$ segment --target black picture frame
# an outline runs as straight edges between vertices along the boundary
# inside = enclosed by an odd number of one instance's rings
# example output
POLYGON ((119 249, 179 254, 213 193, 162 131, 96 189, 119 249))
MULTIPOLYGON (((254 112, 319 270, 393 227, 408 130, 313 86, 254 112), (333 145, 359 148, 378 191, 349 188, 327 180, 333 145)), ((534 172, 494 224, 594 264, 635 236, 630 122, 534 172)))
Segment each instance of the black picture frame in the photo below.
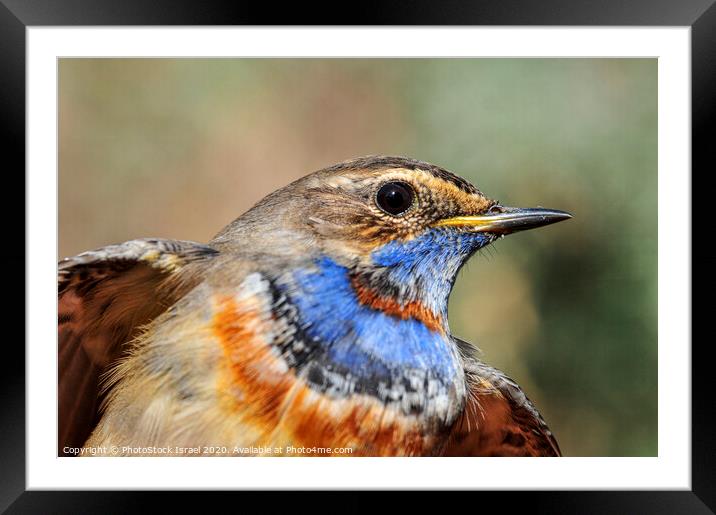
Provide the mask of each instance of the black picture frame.
MULTIPOLYGON (((282 6, 244 2, 161 0, 152 2, 101 0, 0 0, 0 103, 4 181, 18 180, 17 188, 24 192, 24 181, 19 171, 25 168, 25 71, 26 29, 33 26, 114 25, 281 25, 285 24, 372 25, 412 25, 691 26, 692 116, 692 175, 705 175, 714 169, 716 146, 710 140, 716 121, 716 0, 613 0, 598 2, 587 0, 542 0, 538 2, 499 0, 487 2, 453 0, 400 2, 364 2, 333 8, 302 3, 282 6)), ((716 385, 708 356, 707 338, 692 344, 692 489, 688 491, 599 491, 465 492, 450 505, 457 509, 460 501, 505 505, 505 496, 511 509, 527 508, 531 511, 557 513, 716 513, 716 433, 713 429, 714 402, 711 397, 716 385)), ((17 338, 5 338, 0 383, 4 407, 0 413, 0 509, 12 513, 123 513, 142 508, 157 500, 166 512, 174 506, 204 508, 226 502, 228 496, 241 496, 241 502, 263 502, 259 499, 248 499, 245 492, 229 493, 203 492, 198 498, 182 492, 109 492, 25 491, 25 353, 17 338)), ((24 199, 24 194, 6 195, 3 207, 6 248, 1 257, 5 271, 25 268, 25 226, 18 221, 19 206, 12 206, 13 198, 24 199)), ((315 493, 311 507, 331 504, 341 511, 363 511, 374 508, 373 501, 355 492, 352 500, 341 500, 344 510, 315 493)), ((423 494, 413 493, 402 501, 406 510, 423 503, 423 494)), ((10 289, 20 282, 20 273, 6 273, 10 289)), ((694 304, 695 309, 705 309, 709 302, 694 304)), ((697 233, 699 218, 691 214, 697 233)), ((271 495, 271 503, 283 497, 271 495)))

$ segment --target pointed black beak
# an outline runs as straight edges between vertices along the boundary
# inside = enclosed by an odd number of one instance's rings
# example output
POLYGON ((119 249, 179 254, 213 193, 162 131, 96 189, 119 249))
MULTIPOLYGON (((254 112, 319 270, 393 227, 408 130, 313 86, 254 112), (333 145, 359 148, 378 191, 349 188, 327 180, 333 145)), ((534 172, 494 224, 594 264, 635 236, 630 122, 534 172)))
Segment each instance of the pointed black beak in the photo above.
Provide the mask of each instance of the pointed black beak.
POLYGON ((455 217, 441 220, 435 226, 446 226, 461 227, 476 232, 487 232, 495 234, 509 234, 514 232, 536 228, 569 219, 573 216, 565 211, 542 208, 520 208, 497 206, 493 206, 487 213, 480 215, 455 217))

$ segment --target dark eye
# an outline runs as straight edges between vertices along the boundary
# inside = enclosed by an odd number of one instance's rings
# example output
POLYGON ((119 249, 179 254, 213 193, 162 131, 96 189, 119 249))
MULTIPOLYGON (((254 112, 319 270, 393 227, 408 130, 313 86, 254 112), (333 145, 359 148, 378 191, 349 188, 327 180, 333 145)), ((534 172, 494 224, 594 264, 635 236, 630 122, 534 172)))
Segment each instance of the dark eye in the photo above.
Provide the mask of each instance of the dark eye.
POLYGON ((409 209, 413 203, 414 194, 412 189, 408 184, 400 182, 391 182, 383 185, 379 190, 376 197, 376 202, 379 208, 392 215, 398 215, 409 209))

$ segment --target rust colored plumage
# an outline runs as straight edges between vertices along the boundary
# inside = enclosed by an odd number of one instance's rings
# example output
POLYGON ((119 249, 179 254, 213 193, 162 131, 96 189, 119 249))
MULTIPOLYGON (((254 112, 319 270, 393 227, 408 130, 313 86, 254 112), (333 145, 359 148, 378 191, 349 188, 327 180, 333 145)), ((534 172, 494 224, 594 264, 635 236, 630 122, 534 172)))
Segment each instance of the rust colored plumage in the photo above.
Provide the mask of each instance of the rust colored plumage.
POLYGON ((216 313, 212 320, 212 329, 224 352, 226 373, 217 386, 217 392, 225 401, 233 413, 238 413, 247 424, 257 426, 264 437, 253 445, 282 445, 288 442, 295 446, 320 447, 332 449, 351 448, 359 455, 389 456, 394 455, 420 455, 431 442, 420 433, 414 420, 387 421, 386 408, 368 399, 356 398, 331 406, 308 388, 292 371, 282 374, 279 360, 263 337, 267 329, 262 320, 264 313, 254 299, 238 303, 232 298, 225 297, 218 300, 216 313), (228 392, 241 391, 241 398, 226 399, 228 392))
POLYGON ((442 318, 438 315, 432 312, 419 301, 412 300, 401 303, 394 298, 383 296, 369 287, 362 284, 358 277, 353 277, 351 283, 357 295, 358 300, 361 304, 395 317, 405 320, 412 318, 421 322, 428 328, 433 331, 443 331, 444 325, 442 318))

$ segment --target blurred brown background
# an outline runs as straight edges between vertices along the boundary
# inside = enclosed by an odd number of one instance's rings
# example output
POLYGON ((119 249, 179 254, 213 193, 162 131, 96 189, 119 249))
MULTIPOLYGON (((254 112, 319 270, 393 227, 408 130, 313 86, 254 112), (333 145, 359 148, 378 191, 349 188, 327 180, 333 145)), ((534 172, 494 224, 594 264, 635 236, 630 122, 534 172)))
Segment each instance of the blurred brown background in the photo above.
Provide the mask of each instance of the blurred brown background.
POLYGON ((505 205, 553 207, 573 212, 573 221, 504 239, 475 256, 462 272, 450 302, 451 331, 481 347, 485 361, 502 369, 518 381, 537 404, 559 440, 565 456, 640 456, 657 454, 656 283, 657 249, 657 61, 652 59, 64 59, 60 61, 59 258, 132 238, 153 236, 206 241, 263 196, 294 179, 335 162, 367 154, 403 155, 432 162, 464 176, 505 205))

